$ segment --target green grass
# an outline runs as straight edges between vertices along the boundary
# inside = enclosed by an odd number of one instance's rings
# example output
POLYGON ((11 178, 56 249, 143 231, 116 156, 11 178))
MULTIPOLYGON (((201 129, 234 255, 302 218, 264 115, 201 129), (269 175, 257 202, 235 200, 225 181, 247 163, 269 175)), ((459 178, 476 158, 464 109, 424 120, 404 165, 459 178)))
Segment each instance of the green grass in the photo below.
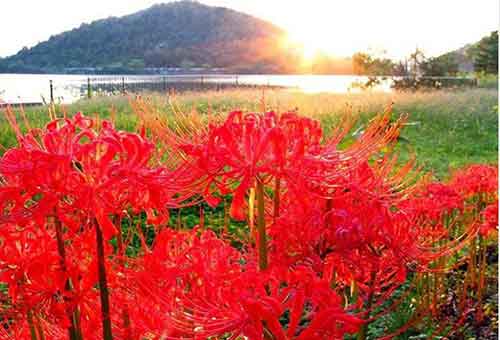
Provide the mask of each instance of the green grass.
MULTIPOLYGON (((471 89, 460 91, 444 91, 381 93, 373 92, 342 94, 310 94, 280 90, 270 90, 264 93, 259 90, 232 90, 217 92, 187 93, 170 97, 151 94, 150 100, 168 116, 174 106, 182 111, 217 112, 225 113, 235 109, 258 111, 262 109, 263 97, 267 108, 279 111, 296 110, 302 114, 313 116, 321 120, 326 134, 331 129, 337 116, 350 111, 361 114, 360 124, 392 103, 394 114, 409 113, 408 124, 403 131, 403 159, 409 146, 416 153, 418 161, 426 170, 434 172, 437 177, 445 177, 450 168, 455 168, 472 163, 496 163, 498 159, 498 89, 471 89)), ((116 113, 116 123, 118 127, 129 130, 134 129, 137 119, 129 103, 130 97, 102 97, 89 100, 82 100, 67 107, 56 107, 59 114, 64 110, 71 114, 80 111, 88 115, 98 113, 102 117, 108 117, 113 109, 116 113)), ((26 114, 32 126, 41 126, 48 121, 47 107, 26 108, 26 114)), ((0 144, 7 147, 15 144, 15 138, 4 117, 0 116, 0 144)))
POLYGON ((481 73, 476 75, 478 80, 478 86, 483 88, 498 89, 499 82, 498 75, 496 74, 487 74, 481 73))

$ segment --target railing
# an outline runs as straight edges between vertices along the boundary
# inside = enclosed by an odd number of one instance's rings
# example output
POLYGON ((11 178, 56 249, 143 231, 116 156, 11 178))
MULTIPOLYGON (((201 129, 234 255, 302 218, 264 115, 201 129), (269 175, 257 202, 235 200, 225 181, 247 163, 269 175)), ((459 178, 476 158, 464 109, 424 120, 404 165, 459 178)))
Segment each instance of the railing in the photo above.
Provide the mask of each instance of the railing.
POLYGON ((350 76, 284 75, 215 75, 151 75, 107 76, 64 76, 42 75, 35 77, 28 77, 20 80, 15 77, 11 79, 3 77, 3 82, 0 86, 5 89, 11 86, 14 90, 8 91, 4 96, 0 95, 0 108, 7 105, 38 105, 51 103, 70 103, 82 98, 90 98, 94 96, 151 92, 167 93, 188 91, 223 90, 233 88, 296 88, 307 91, 312 90, 322 92, 349 91, 357 86, 362 89, 367 88, 379 88, 385 91, 392 89, 397 90, 408 90, 477 87, 479 82, 474 78, 436 77, 365 77, 361 79, 350 76), (6 100, 2 104, 1 99, 6 100))
POLYGON ((106 96, 118 94, 126 94, 148 92, 166 93, 192 91, 221 90, 233 88, 284 88, 285 86, 276 84, 271 86, 268 82, 264 84, 260 83, 240 82, 239 75, 142 75, 122 76, 91 76, 87 77, 71 76, 67 78, 58 77, 53 79, 46 76, 35 79, 34 90, 35 95, 27 97, 19 96, 15 100, 11 94, 8 104, 0 101, 0 107, 7 106, 18 106, 22 105, 29 106, 60 102, 69 103, 81 98, 90 98, 94 96, 106 96))
POLYGON ((188 91, 222 90, 230 88, 260 88, 264 87, 268 88, 272 87, 275 88, 280 86, 244 84, 240 83, 238 76, 218 76, 215 78, 204 76, 185 75, 181 76, 155 76, 147 77, 141 76, 103 77, 96 77, 88 78, 86 84, 81 89, 81 93, 82 97, 90 98, 95 94, 113 94, 138 93, 146 91, 153 92, 161 92, 165 93, 173 91, 179 92, 188 91))

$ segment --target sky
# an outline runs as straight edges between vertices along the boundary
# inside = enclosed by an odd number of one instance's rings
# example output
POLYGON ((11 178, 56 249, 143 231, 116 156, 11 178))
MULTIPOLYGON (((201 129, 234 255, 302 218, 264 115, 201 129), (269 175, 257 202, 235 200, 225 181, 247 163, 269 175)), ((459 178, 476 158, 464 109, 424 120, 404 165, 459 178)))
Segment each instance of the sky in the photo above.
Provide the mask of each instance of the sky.
MULTIPOLYGON (((396 59, 401 59, 410 54, 417 46, 424 51, 427 56, 435 56, 476 41, 490 32, 498 29, 500 12, 499 0, 316 0, 199 0, 204 4, 228 7, 253 15, 272 22, 288 31, 292 41, 303 44, 307 53, 324 52, 338 56, 349 56, 358 51, 374 51, 381 54, 386 50, 386 56, 396 59)), ((0 46, 0 58, 14 54, 24 46, 30 47, 47 39, 51 36, 77 27, 84 23, 112 16, 120 16, 133 13, 157 3, 169 1, 153 0, 3 0, 0 12, 0 31, 2 35, 0 46)))

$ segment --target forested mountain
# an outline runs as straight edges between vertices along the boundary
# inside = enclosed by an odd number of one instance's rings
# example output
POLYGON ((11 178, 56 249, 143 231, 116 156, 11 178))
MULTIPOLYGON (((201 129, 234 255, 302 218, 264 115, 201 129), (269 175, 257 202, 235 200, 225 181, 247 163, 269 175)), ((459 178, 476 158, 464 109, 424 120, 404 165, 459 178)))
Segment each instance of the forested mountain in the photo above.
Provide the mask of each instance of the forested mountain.
POLYGON ((195 67, 212 68, 217 67, 240 71, 248 70, 273 72, 286 71, 286 65, 290 63, 290 58, 297 58, 297 54, 283 47, 285 33, 279 28, 263 20, 226 8, 208 6, 194 1, 178 1, 159 5, 121 18, 113 17, 82 25, 78 28, 53 36, 48 40, 30 48, 24 48, 15 55, 4 59, 0 59, 0 71, 27 72, 33 71, 66 72, 76 69, 93 68, 115 70, 142 70, 149 67, 176 67, 191 68, 195 67))
POLYGON ((286 34, 282 29, 266 21, 226 8, 208 6, 195 1, 185 0, 155 5, 145 10, 123 17, 112 17, 96 21, 57 35, 31 48, 24 48, 16 54, 0 60, 0 73, 10 72, 15 73, 153 73, 176 70, 180 72, 287 73, 388 75, 393 74, 403 75, 409 72, 408 67, 421 70, 423 74, 436 76, 451 75, 475 71, 498 73, 498 32, 493 32, 479 42, 437 57, 427 58, 418 50, 404 63, 395 64, 392 60, 373 57, 366 53, 356 53, 353 58, 341 58, 319 53, 309 60, 303 60, 301 47, 287 43, 286 34))
POLYGON ((453 76, 460 74, 474 72, 480 72, 490 74, 498 74, 498 31, 492 31, 489 35, 484 37, 479 41, 475 43, 467 45, 461 48, 444 54, 437 57, 427 59, 422 65, 424 74, 434 76, 453 76))

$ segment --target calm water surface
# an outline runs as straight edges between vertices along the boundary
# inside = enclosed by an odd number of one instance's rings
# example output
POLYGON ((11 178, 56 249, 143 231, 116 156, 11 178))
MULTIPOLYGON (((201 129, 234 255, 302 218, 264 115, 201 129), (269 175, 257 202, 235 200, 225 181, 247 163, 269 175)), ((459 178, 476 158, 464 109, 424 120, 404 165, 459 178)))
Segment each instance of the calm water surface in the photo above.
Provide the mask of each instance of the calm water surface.
MULTIPOLYGON (((226 84, 259 85, 280 86, 310 93, 328 92, 337 93, 356 92, 361 90, 352 84, 366 82, 369 78, 360 76, 326 75, 202 75, 132 76, 112 75, 108 76, 98 75, 58 75, 36 74, 0 74, 0 102, 15 103, 36 103, 50 100, 50 81, 52 80, 55 101, 65 103, 71 103, 85 95, 87 83, 89 76, 93 81, 121 83, 122 77, 126 77, 127 83, 150 81, 161 82, 164 78, 168 83, 183 82, 200 82, 226 84)), ((391 80, 383 80, 373 90, 387 92, 391 91, 391 80)))

